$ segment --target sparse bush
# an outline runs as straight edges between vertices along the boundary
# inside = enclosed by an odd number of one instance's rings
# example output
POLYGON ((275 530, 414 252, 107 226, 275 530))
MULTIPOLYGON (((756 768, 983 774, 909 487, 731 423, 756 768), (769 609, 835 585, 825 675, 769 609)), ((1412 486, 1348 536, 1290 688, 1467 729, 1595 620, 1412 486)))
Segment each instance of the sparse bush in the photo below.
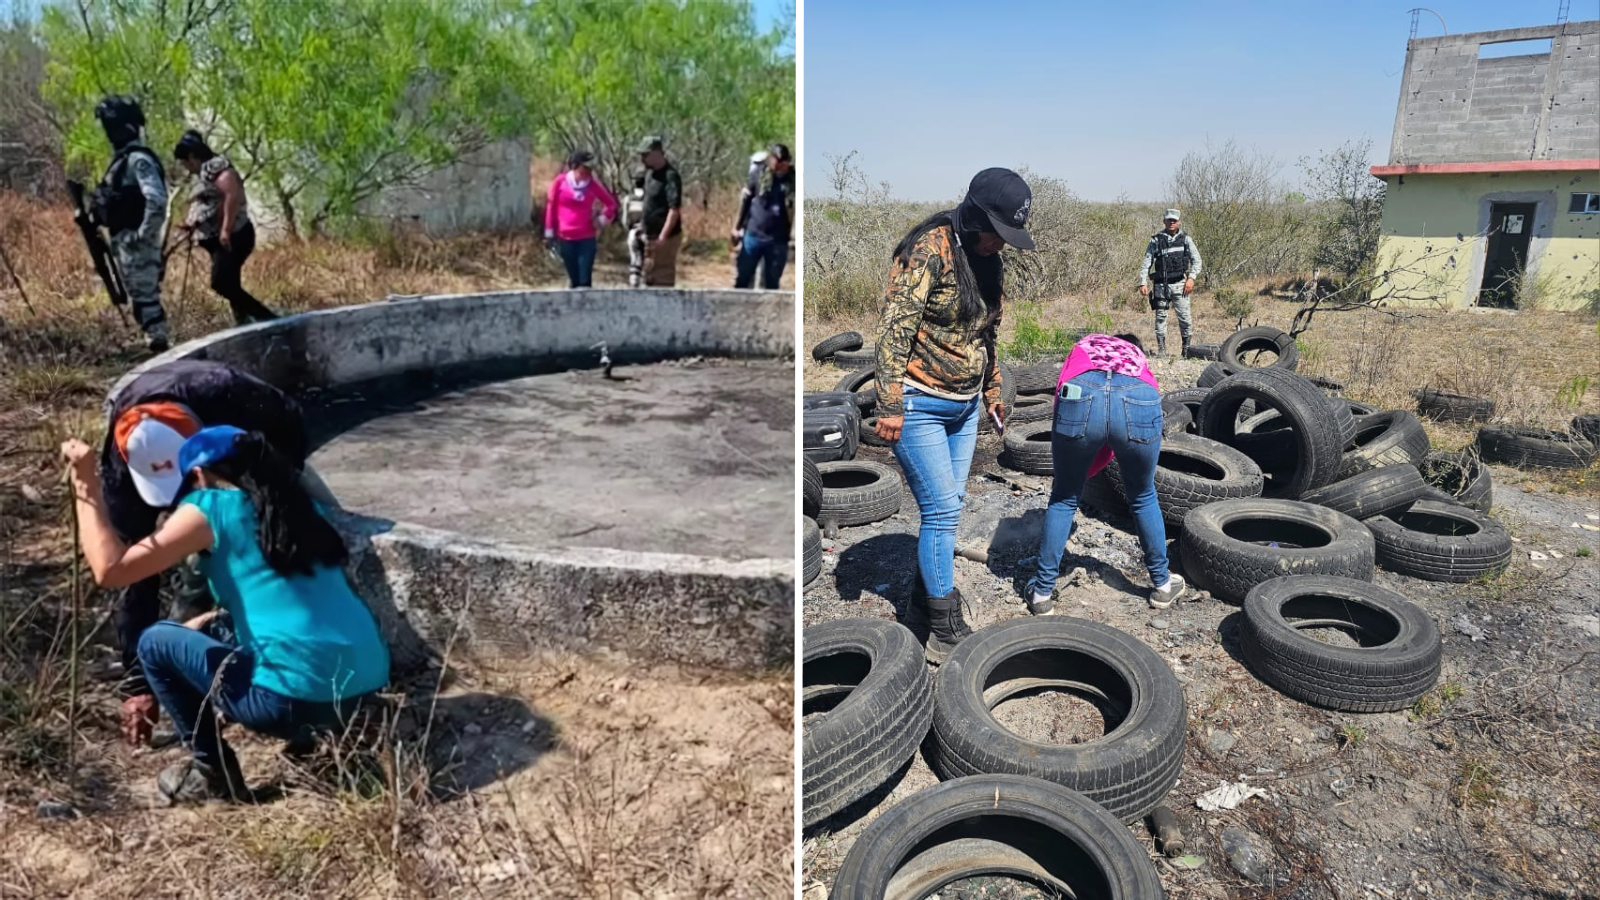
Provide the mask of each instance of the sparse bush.
POLYGON ((1255 310, 1253 298, 1246 292, 1228 288, 1217 290, 1214 296, 1216 301, 1223 312, 1231 318, 1236 320, 1235 328, 1243 328, 1245 319, 1251 316, 1255 310))
POLYGON ((1339 729, 1337 736, 1341 747, 1357 747, 1366 740, 1367 734, 1362 726, 1351 724, 1345 724, 1339 729))
POLYGON ((1283 201, 1286 192, 1276 179, 1280 165, 1271 155, 1242 149, 1232 139, 1217 147, 1207 146, 1204 151, 1192 151, 1182 159, 1168 181, 1168 195, 1184 216, 1184 229, 1193 236, 1204 261, 1201 276, 1203 284, 1215 287, 1243 277, 1276 275, 1305 268, 1307 239, 1312 221, 1304 204, 1283 201))
POLYGON ((1368 166, 1373 141, 1366 137, 1345 143, 1315 159, 1302 158, 1301 166, 1318 206, 1315 223, 1316 247, 1311 256, 1311 263, 1319 269, 1333 272, 1347 280, 1369 272, 1378 248, 1386 183, 1371 175, 1368 166))

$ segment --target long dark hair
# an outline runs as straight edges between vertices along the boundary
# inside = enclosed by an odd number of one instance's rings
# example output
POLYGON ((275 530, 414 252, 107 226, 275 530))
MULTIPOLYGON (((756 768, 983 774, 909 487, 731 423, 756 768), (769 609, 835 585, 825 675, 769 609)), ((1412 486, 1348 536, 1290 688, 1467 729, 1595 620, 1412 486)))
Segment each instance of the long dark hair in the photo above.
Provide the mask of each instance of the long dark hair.
POLYGON ((288 460, 276 451, 259 431, 235 436, 233 454, 204 466, 207 470, 235 485, 247 495, 257 514, 257 541, 264 556, 273 569, 282 576, 313 575, 317 566, 342 566, 348 557, 348 551, 340 535, 318 511, 300 481, 298 473, 288 460))
POLYGON ((174 157, 179 160, 192 158, 201 163, 206 162, 218 155, 208 146, 201 134, 196 130, 191 129, 185 132, 174 148, 174 157))
POLYGON ((961 321, 970 324, 971 332, 981 338, 992 357, 997 323, 1000 318, 1003 292, 1003 270, 1000 255, 982 256, 976 250, 981 232, 956 229, 957 209, 950 209, 933 214, 912 228, 895 247, 892 256, 901 266, 909 265, 911 252, 919 239, 929 231, 942 227, 951 227, 954 246, 952 256, 958 288, 958 315, 961 321))

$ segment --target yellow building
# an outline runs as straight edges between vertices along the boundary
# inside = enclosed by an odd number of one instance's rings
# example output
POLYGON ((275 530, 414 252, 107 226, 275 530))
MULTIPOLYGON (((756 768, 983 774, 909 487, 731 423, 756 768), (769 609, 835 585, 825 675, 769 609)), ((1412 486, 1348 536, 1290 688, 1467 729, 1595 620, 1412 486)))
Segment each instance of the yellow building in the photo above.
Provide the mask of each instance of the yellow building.
POLYGON ((1556 309, 1583 309, 1594 305, 1600 288, 1600 162, 1580 161, 1373 167, 1373 174, 1385 179, 1387 187, 1377 267, 1390 272, 1388 282, 1375 293, 1401 304, 1528 306, 1556 309))
POLYGON ((1600 53, 1596 48, 1600 22, 1587 22, 1411 40, 1408 50, 1389 163, 1370 170, 1387 184, 1377 268, 1389 275, 1373 294, 1394 304, 1564 309, 1592 308, 1600 302, 1600 53))

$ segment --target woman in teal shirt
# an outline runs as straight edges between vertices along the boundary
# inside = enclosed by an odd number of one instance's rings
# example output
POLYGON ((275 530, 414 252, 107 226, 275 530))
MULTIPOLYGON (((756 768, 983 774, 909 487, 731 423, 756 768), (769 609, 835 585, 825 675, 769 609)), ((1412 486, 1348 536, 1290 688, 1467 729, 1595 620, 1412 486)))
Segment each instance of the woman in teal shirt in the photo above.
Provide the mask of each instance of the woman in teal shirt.
POLYGON ((61 449, 71 463, 84 554, 100 586, 117 587, 160 573, 196 553, 216 599, 231 618, 237 646, 221 642, 200 630, 215 612, 186 623, 163 621, 144 631, 137 653, 156 697, 173 720, 193 759, 162 771, 157 788, 171 801, 248 796, 235 754, 220 737, 213 705, 227 718, 260 733, 289 740, 338 725, 364 698, 388 683, 389 654, 373 615, 350 587, 342 569, 348 549, 301 486, 291 465, 258 433, 220 426, 200 430, 181 445, 175 463, 191 489, 156 534, 130 547, 119 541, 106 516, 93 449, 79 440, 68 441, 61 449))

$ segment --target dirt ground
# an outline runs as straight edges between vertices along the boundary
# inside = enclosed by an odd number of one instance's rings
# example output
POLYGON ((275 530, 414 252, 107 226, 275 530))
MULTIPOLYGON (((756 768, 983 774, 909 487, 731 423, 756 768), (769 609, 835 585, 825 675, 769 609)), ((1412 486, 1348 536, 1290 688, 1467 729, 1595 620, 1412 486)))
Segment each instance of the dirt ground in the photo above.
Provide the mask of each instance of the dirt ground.
POLYGON ((772 511, 793 506, 794 368, 789 361, 696 359, 615 368, 609 380, 596 368, 482 384, 408 402, 379 401, 338 404, 328 415, 350 425, 315 452, 311 461, 350 510, 535 547, 602 547, 729 558, 791 558, 795 524, 772 511))
POLYGON ((792 882, 792 686, 788 674, 741 679, 617 658, 549 655, 513 663, 454 665, 435 699, 436 675, 416 680, 408 699, 424 727, 426 743, 415 755, 399 752, 399 783, 420 777, 430 782, 424 796, 334 794, 328 783, 279 756, 280 742, 257 739, 235 727, 230 734, 252 787, 278 786, 288 795, 264 806, 166 809, 155 806, 154 774, 185 755, 180 747, 129 753, 99 723, 114 719, 115 701, 95 691, 78 765, 98 792, 77 819, 40 821, 34 807, 43 794, 8 792, 0 808, 0 897, 149 898, 317 896, 347 898, 466 896, 643 897, 784 896, 792 882))
MULTIPOLYGON (((1330 713, 1288 699, 1253 677, 1238 655, 1238 608, 1210 598, 1155 612, 1144 603, 1148 580, 1130 523, 1086 514, 1068 547, 1057 613, 1103 622, 1140 637, 1166 659, 1184 686, 1191 716, 1183 776, 1168 799, 1205 864, 1195 871, 1157 862, 1169 898, 1415 898, 1596 897, 1597 889, 1596 725, 1600 712, 1600 577, 1596 571, 1598 507, 1590 480, 1578 490, 1497 466, 1494 515, 1518 541, 1509 572, 1483 583, 1447 586, 1379 572, 1375 581, 1420 603, 1438 621, 1444 640, 1444 667, 1436 690, 1409 711, 1366 715, 1330 713), (1280 878, 1273 889, 1248 883, 1225 860, 1218 835, 1228 825, 1249 828, 1273 847, 1280 878), (1243 779, 1269 791, 1232 811, 1201 812, 1194 799, 1219 784, 1243 779)), ((998 467, 999 438, 984 433, 979 439, 958 542, 988 549, 988 564, 956 559, 956 582, 969 604, 973 628, 1028 614, 1020 597, 1035 560, 1049 481, 998 467)), ((896 517, 824 538, 823 571, 803 594, 804 625, 851 615, 890 619, 909 601, 919 517, 908 491, 896 517)), ((806 897, 821 897, 855 838, 883 810, 937 781, 920 753, 888 785, 804 835, 802 859, 806 897)), ((1104 723, 1090 704, 1059 692, 997 707, 1000 720, 1034 739, 1076 741, 1104 734, 1104 723)), ((942 890, 941 897, 1032 897, 1031 889, 1004 879, 974 879, 942 890)), ((1154 365, 1165 390, 1191 384, 1205 363, 1170 359, 1154 365)), ((829 389, 843 372, 807 361, 806 390, 829 389)), ((892 453, 863 445, 858 456, 894 465, 892 453)), ((1143 824, 1132 831, 1159 858, 1143 824)), ((841 328, 808 333, 808 345, 841 328)))

